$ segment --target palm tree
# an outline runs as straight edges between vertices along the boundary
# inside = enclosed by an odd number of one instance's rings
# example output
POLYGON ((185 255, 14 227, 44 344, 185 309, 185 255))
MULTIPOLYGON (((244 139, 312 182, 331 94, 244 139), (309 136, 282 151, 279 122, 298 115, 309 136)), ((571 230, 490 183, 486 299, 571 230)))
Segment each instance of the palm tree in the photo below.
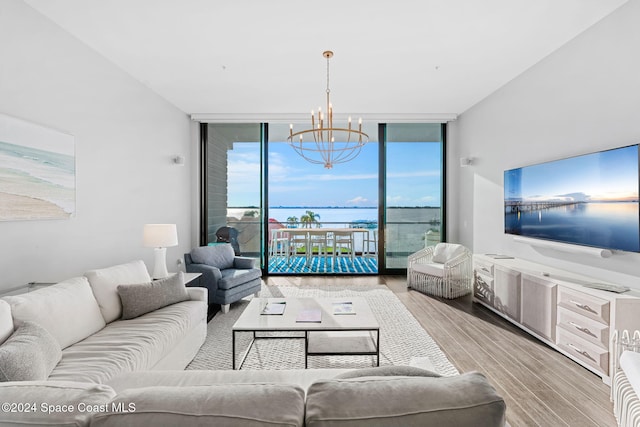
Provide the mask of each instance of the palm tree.
POLYGON ((300 221, 303 224, 308 227, 310 227, 314 224, 316 224, 316 228, 320 228, 321 224, 318 220, 320 219, 320 215, 313 212, 309 210, 307 210, 305 214, 301 216, 300 221))
POLYGON ((297 228, 298 220, 298 218, 294 216, 291 216, 287 218, 287 228, 297 228))

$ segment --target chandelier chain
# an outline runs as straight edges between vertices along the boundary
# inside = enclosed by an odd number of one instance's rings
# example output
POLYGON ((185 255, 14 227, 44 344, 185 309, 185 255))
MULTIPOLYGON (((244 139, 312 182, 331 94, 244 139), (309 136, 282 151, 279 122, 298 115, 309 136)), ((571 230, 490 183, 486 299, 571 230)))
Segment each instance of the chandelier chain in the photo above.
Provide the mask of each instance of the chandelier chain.
POLYGON ((331 57, 327 56, 327 87, 326 91, 329 95, 330 91, 330 79, 329 66, 330 58, 331 57))

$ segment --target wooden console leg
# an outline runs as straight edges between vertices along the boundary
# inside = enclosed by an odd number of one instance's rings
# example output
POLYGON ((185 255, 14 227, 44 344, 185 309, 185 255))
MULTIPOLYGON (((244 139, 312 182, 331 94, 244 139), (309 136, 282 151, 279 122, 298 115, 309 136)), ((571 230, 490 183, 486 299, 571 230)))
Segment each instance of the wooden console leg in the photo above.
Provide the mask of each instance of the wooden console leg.
POLYGON ((221 305, 221 310, 223 314, 224 314, 228 313, 230 308, 230 304, 223 304, 225 305, 221 305))

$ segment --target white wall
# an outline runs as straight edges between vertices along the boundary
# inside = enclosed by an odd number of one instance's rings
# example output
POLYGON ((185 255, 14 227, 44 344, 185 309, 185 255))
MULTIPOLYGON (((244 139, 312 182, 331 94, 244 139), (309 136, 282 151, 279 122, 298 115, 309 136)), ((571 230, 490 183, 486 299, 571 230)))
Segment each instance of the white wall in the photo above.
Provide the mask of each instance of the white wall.
POLYGON ((0 222, 0 291, 34 281, 56 281, 82 273, 91 268, 98 268, 135 259, 143 259, 151 271, 153 260, 153 249, 142 247, 142 228, 144 223, 177 223, 180 245, 167 250, 168 267, 171 272, 177 269, 176 260, 191 248, 191 146, 190 121, 186 115, 22 2, 15 0, 2 0, 0 19, 0 112, 75 135, 76 153, 76 217, 69 220, 0 222), (185 166, 173 166, 171 157, 179 154, 186 157, 185 166))
POLYGON ((608 259, 559 252, 555 250, 537 250, 525 244, 513 242, 512 237, 503 234, 503 171, 516 167, 640 142, 640 6, 640 2, 630 2, 463 114, 451 125, 452 157, 472 156, 477 158, 477 164, 468 168, 452 167, 449 174, 457 174, 458 187, 455 196, 456 238, 473 249, 475 253, 500 252, 591 275, 600 280, 609 280, 640 288, 640 254, 618 253, 608 259))

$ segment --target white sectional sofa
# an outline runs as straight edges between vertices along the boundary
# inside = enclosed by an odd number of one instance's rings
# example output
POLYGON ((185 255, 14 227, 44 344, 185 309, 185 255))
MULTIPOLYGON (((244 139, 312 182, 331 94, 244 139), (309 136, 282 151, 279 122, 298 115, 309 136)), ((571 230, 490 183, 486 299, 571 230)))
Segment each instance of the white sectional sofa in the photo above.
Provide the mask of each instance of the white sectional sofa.
POLYGON ((32 322, 41 326, 55 339, 61 354, 53 369, 44 380, 87 382, 101 384, 120 374, 142 370, 183 369, 191 361, 206 338, 206 315, 207 309, 206 290, 202 288, 186 288, 189 300, 169 305, 129 320, 121 320, 122 304, 116 286, 151 283, 151 279, 143 262, 136 261, 130 263, 88 272, 83 276, 70 279, 26 294, 4 297, 0 302, 0 343, 5 341, 14 331, 26 322, 32 322))
POLYGON ((470 373, 446 378, 420 369, 408 367, 390 367, 348 371, 324 369, 257 371, 182 371, 205 340, 207 303, 205 289, 179 287, 174 279, 151 283, 144 263, 136 262, 88 272, 85 276, 68 280, 34 292, 0 299, 0 381, 0 426, 33 425, 43 426, 60 425, 99 427, 146 426, 248 426, 371 427, 395 425, 410 426, 503 426, 505 422, 505 403, 480 373, 470 373), (153 310, 156 305, 176 300, 185 299, 153 310))

